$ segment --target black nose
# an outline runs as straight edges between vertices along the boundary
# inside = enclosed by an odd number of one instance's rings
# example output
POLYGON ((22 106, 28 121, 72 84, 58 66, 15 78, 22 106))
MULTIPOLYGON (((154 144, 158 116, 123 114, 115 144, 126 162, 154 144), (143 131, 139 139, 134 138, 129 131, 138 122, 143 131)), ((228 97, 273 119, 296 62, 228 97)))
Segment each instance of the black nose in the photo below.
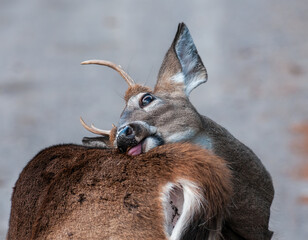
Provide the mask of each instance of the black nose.
POLYGON ((138 144, 138 143, 135 138, 135 133, 134 128, 130 125, 126 125, 118 130, 117 139, 117 145, 118 149, 122 152, 126 152, 128 148, 134 146, 138 144))
POLYGON ((125 128, 120 129, 119 135, 117 136, 124 136, 128 137, 133 135, 134 132, 132 127, 128 125, 124 127, 125 128))

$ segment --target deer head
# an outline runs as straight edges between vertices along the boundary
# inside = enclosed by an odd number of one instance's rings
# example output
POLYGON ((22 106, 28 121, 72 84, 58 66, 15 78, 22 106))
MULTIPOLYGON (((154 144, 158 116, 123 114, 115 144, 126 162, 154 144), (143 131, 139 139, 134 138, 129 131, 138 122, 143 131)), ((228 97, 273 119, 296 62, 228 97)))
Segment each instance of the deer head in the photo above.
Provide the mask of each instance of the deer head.
MULTIPOLYGON (((81 120, 84 127, 93 133, 102 135, 106 138, 95 139, 98 142, 109 140, 108 144, 117 148, 122 152, 126 152, 130 155, 137 155, 144 152, 166 143, 180 142, 187 141, 201 145, 206 148, 211 148, 211 140, 204 134, 204 130, 202 118, 193 106, 189 100, 189 96, 192 90, 207 81, 207 72, 198 53, 188 29, 184 23, 180 23, 178 27, 177 33, 171 46, 167 52, 160 69, 157 82, 154 90, 149 88, 135 83, 120 67, 108 61, 96 60, 85 61, 81 64, 98 64, 108 66, 118 71, 129 85, 125 95, 126 105, 121 115, 117 126, 113 128, 112 132, 98 129, 93 126, 88 126, 81 120)), ((85 138, 84 143, 91 140, 85 138)))

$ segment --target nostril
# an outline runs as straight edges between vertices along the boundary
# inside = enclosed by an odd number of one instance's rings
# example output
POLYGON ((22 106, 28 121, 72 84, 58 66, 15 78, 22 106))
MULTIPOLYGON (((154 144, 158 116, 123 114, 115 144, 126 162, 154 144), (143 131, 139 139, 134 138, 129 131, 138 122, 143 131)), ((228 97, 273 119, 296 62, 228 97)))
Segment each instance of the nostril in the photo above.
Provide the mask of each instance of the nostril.
POLYGON ((125 137, 129 137, 133 136, 134 132, 133 128, 130 126, 128 125, 124 127, 120 130, 119 136, 125 137))
POLYGON ((126 126, 124 130, 125 135, 128 136, 132 135, 133 134, 133 130, 130 126, 126 126))

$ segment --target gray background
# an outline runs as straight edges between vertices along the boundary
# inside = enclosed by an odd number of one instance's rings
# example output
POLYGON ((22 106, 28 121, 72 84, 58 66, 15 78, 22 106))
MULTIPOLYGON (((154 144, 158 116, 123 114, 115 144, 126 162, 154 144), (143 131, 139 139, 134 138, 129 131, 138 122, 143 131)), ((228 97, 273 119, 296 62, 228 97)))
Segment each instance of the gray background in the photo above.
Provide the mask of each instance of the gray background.
POLYGON ((0 0, 0 122, 0 239, 4 238, 7 230, 12 188, 20 172, 27 162, 41 149, 57 143, 80 143, 83 136, 92 136, 80 126, 79 116, 83 116, 88 123, 94 122, 97 127, 109 129, 112 123, 116 123, 124 104, 123 96, 127 86, 117 73, 107 68, 96 66, 79 66, 80 61, 94 58, 107 59, 123 66, 137 82, 153 86, 163 57, 173 39, 178 23, 184 21, 188 26, 209 74, 209 81, 192 92, 191 100, 199 112, 210 117, 224 126, 239 139, 253 149, 273 176, 276 192, 270 226, 275 232, 275 239, 308 239, 308 190, 307 157, 303 141, 308 137, 300 126, 308 126, 308 82, 307 78, 308 56, 308 2, 304 0, 269 0, 247 1, 242 0, 156 1, 132 0, 128 1, 34 0, 0 0))

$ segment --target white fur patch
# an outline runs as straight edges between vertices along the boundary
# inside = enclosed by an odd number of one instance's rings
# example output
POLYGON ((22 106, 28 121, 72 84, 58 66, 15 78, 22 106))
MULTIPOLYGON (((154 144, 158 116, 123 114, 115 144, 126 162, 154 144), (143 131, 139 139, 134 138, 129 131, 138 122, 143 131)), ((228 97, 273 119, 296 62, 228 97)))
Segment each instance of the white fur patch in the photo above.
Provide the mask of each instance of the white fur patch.
POLYGON ((191 81, 190 79, 190 83, 185 86, 185 93, 188 97, 190 93, 190 92, 201 84, 206 82, 206 77, 205 79, 203 75, 199 76, 201 75, 195 75, 191 81))
POLYGON ((127 104, 128 107, 139 107, 139 99, 145 94, 147 93, 140 93, 136 95, 131 97, 128 101, 127 104))
POLYGON ((147 152, 152 149, 160 145, 158 144, 160 143, 158 139, 154 137, 150 136, 146 138, 143 143, 143 147, 142 151, 145 152, 147 152))
POLYGON ((205 149, 210 150, 212 150, 212 141, 209 137, 204 134, 198 133, 200 134, 197 134, 195 129, 191 128, 181 132, 177 132, 166 137, 165 142, 168 143, 183 142, 188 141, 190 142, 198 145, 205 149))
MULTIPOLYGON (((190 95, 190 92, 201 84, 206 82, 206 78, 202 75, 204 74, 198 74, 196 73, 194 77, 187 83, 185 80, 185 76, 184 76, 183 72, 178 72, 178 73, 172 76, 171 80, 177 83, 181 83, 183 84, 185 93, 187 97, 190 95)), ((193 67, 195 63, 193 62, 189 64, 189 68, 193 68, 193 67)))
POLYGON ((176 74, 172 76, 171 80, 177 83, 183 83, 185 86, 185 78, 183 73, 181 72, 180 72, 176 73, 176 74))
POLYGON ((165 142, 167 143, 171 143, 180 142, 192 139, 195 136, 196 132, 193 128, 190 128, 184 131, 178 132, 177 132, 166 137, 165 142))
POLYGON ((200 146, 205 149, 210 150, 214 149, 213 148, 212 140, 207 136, 204 134, 198 134, 198 135, 194 137, 191 141, 191 142, 200 146))

